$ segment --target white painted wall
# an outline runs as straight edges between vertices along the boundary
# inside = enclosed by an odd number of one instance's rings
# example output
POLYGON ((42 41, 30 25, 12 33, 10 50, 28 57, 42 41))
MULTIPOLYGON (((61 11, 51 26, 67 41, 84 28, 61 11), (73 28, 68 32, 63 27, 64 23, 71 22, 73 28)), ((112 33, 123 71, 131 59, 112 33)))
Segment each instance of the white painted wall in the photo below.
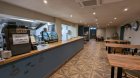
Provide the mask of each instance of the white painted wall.
POLYGON ((106 40, 109 36, 110 38, 114 35, 113 34, 117 32, 117 27, 109 27, 107 28, 106 29, 106 40))
POLYGON ((58 35, 58 39, 61 40, 62 40, 61 37, 62 39, 62 34, 61 33, 62 29, 61 24, 62 23, 60 19, 56 18, 55 19, 55 31, 56 31, 58 35))
POLYGON ((120 40, 120 31, 121 27, 117 27, 117 32, 120 40))
POLYGON ((124 40, 129 40, 131 43, 132 44, 140 45, 140 27, 138 31, 134 31, 133 29, 125 29, 124 36, 124 40), (131 37, 131 38, 130 39, 130 37, 131 37))
POLYGON ((55 18, 51 16, 47 15, 37 12, 27 9, 23 8, 10 4, 9 4, 5 2, 3 2, 0 0, 0 13, 3 14, 11 15, 20 17, 33 19, 45 21, 52 22, 56 21, 55 20, 55 18))
POLYGON ((119 30, 120 32, 119 28, 115 27, 109 27, 107 28, 98 28, 96 33, 97 37, 101 37, 101 36, 105 38, 106 40, 108 36, 109 37, 111 38, 112 37, 114 33, 118 32, 119 35, 119 30))
POLYGON ((74 27, 73 32, 74 32, 73 36, 76 37, 78 37, 78 24, 76 24, 72 27, 74 27))
POLYGON ((105 38, 106 38, 106 29, 104 28, 98 28, 96 32, 96 36, 98 37, 102 37, 101 36, 105 38))

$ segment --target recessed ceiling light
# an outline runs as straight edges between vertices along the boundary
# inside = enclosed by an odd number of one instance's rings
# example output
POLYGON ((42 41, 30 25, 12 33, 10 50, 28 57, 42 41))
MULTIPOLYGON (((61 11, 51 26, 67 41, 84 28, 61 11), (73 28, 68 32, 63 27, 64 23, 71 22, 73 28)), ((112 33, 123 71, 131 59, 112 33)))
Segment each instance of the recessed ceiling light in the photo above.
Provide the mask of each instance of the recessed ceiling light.
POLYGON ((128 11, 128 8, 125 8, 124 11, 128 11))
POLYGON ((48 3, 47 0, 43 0, 43 1, 46 5, 48 3))
POLYGON ((70 16, 71 17, 73 17, 72 13, 70 16))
POLYGON ((93 12, 93 15, 96 15, 96 12, 93 12))
POLYGON ((109 23, 114 23, 112 21, 109 23))
POLYGON ((82 22, 80 19, 80 24, 82 22))
POLYGON ((111 24, 106 24, 109 26, 111 24))
POLYGON ((115 17, 114 19, 116 20, 118 18, 115 17))

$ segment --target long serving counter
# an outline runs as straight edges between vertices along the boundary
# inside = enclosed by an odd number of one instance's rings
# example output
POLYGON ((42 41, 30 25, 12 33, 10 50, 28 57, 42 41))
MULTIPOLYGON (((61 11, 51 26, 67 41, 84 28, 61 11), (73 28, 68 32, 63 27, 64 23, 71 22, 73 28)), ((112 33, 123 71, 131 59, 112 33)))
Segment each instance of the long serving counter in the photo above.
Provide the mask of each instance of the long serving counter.
POLYGON ((51 74, 67 61, 71 58, 82 49, 83 49, 84 45, 84 43, 83 38, 79 37, 65 41, 61 41, 54 43, 48 45, 45 49, 39 50, 34 50, 28 53, 16 56, 14 56, 10 58, 0 62, 0 74, 1 78, 46 78, 50 76, 50 74, 51 74))

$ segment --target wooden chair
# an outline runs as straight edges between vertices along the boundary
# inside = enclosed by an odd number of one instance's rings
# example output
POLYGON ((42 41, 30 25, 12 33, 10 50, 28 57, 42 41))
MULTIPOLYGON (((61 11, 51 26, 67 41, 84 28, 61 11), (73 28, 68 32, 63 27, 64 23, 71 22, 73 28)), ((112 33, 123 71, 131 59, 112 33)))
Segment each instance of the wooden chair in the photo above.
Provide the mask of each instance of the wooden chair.
POLYGON ((140 70, 130 70, 124 69, 124 72, 125 76, 123 77, 128 78, 140 78, 140 70))
MULTIPOLYGON (((114 48, 113 52, 114 50, 114 53, 127 54, 129 54, 131 50, 132 49, 126 48, 125 49, 119 48, 114 48)), ((115 43, 120 44, 132 44, 129 42, 123 42, 119 43, 115 42, 115 43)))

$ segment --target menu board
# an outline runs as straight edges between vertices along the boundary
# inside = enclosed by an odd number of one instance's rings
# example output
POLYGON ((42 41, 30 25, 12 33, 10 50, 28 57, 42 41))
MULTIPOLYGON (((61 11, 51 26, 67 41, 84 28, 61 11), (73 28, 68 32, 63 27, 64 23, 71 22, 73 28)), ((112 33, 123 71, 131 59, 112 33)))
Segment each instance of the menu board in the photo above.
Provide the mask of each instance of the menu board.
POLYGON ((29 38, 28 34, 14 34, 12 35, 13 39, 13 45, 22 44, 30 43, 29 42, 29 38))

